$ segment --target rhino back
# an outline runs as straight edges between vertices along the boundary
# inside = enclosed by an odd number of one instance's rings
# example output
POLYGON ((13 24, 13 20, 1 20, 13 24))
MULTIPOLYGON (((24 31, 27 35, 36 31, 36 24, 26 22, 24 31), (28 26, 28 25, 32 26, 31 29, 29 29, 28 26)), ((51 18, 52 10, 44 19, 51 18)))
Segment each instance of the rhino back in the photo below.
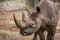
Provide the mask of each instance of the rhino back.
POLYGON ((46 1, 42 1, 36 6, 40 7, 40 14, 42 14, 44 16, 46 16, 44 17, 49 19, 49 23, 52 24, 56 25, 58 21, 59 17, 59 11, 56 5, 52 2, 48 0, 44 0, 46 1))

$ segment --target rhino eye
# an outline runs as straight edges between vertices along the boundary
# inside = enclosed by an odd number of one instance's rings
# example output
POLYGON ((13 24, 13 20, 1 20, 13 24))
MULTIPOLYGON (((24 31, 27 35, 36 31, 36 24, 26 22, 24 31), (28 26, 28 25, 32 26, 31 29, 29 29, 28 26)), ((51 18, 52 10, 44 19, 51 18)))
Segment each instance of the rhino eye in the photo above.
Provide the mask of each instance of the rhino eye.
POLYGON ((37 22, 34 23, 37 24, 37 22))

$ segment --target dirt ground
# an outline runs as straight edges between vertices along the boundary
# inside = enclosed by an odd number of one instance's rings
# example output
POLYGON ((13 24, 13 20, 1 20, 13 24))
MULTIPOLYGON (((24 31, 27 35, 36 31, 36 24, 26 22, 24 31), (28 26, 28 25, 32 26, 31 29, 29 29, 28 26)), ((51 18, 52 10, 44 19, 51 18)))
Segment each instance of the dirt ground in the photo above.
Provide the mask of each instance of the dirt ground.
MULTIPOLYGON (((17 32, 14 32, 2 30, 0 32, 0 40, 32 40, 33 36, 34 35, 28 36, 23 36, 19 34, 21 33, 17 32)), ((55 40, 60 40, 60 32, 57 32, 55 36, 55 40)), ((38 40, 40 39, 38 38, 37 38, 38 40)))

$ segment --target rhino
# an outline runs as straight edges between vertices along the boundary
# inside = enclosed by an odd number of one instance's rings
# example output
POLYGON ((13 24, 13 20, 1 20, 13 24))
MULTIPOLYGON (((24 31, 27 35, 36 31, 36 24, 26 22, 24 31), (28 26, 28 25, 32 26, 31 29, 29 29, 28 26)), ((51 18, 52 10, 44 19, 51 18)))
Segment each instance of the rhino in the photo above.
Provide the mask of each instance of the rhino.
POLYGON ((46 40, 54 40, 54 37, 56 32, 56 28, 59 18, 59 11, 57 7, 54 3, 49 0, 42 0, 36 5, 37 6, 32 9, 34 10, 28 11, 30 10, 26 9, 28 13, 27 17, 28 15, 28 19, 26 21, 26 14, 25 16, 23 12, 22 14, 22 18, 23 22, 18 22, 18 21, 15 16, 15 14, 13 14, 13 18, 16 25, 20 30, 20 34, 23 36, 28 36, 34 34, 34 36, 32 40, 37 40, 37 35, 39 35, 40 40, 45 40, 45 37, 44 32, 47 31, 47 36, 46 40))

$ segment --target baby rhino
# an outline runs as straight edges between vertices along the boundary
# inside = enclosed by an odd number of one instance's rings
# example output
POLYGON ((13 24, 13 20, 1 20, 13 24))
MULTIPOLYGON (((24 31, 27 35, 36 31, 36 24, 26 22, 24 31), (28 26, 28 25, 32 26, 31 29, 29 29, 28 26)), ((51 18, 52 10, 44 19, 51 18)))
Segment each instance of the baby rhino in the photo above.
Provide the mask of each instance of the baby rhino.
POLYGON ((34 34, 34 36, 32 40, 37 40, 37 35, 39 35, 40 40, 45 40, 44 30, 45 31, 47 31, 47 36, 46 40, 54 40, 55 33, 56 31, 56 27, 58 22, 59 16, 59 11, 56 5, 52 2, 48 0, 41 0, 39 4, 38 2, 38 4, 35 9, 34 8, 31 12, 28 10, 27 9, 28 13, 28 19, 26 20, 25 18, 27 17, 23 14, 25 13, 22 13, 23 17, 22 16, 23 22, 24 23, 21 22, 19 23, 15 16, 16 15, 13 15, 14 21, 17 26, 20 30, 20 34, 24 36, 28 36, 34 34))

